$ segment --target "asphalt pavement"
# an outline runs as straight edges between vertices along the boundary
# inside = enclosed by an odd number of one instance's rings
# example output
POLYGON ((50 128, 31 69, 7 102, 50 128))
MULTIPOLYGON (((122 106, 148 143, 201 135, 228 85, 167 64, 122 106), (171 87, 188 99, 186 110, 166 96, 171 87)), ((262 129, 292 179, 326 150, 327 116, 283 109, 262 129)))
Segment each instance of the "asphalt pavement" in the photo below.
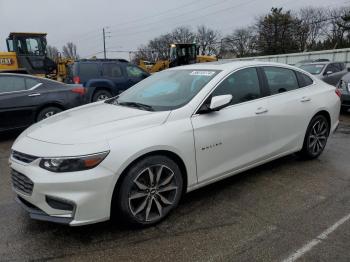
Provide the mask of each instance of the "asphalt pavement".
POLYGON ((144 229, 131 229, 115 222, 107 222, 81 227, 71 227, 31 220, 15 201, 11 188, 8 161, 11 146, 17 134, 0 134, 0 261, 7 261, 135 261, 295 261, 350 261, 350 113, 341 116, 341 122, 338 130, 329 140, 325 151, 317 160, 303 161, 294 155, 288 156, 193 192, 186 195, 176 210, 163 222, 157 226, 144 229))

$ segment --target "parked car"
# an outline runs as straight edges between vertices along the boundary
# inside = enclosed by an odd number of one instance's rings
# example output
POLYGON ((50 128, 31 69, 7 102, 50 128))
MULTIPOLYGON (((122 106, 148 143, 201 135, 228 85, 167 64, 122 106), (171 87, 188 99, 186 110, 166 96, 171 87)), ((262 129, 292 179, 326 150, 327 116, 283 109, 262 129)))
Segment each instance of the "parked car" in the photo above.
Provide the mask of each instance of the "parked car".
POLYGON ((336 86, 342 77, 343 76, 348 73, 345 63, 331 62, 314 62, 310 63, 305 63, 300 65, 299 68, 300 68, 314 75, 320 79, 331 85, 336 86))
POLYGON ((308 159, 316 158, 323 152, 329 135, 335 130, 339 122, 340 98, 339 90, 298 68, 282 64, 253 61, 223 63, 196 64, 174 68, 157 73, 140 82, 117 97, 95 103, 49 118, 23 132, 14 143, 10 160, 13 186, 19 201, 29 212, 32 218, 63 223, 75 226, 107 220, 114 214, 120 215, 128 222, 139 225, 152 225, 162 220, 176 207, 183 194, 251 168, 295 152, 308 159))
POLYGON ((328 62, 331 60, 327 59, 323 59, 321 58, 319 59, 312 59, 302 60, 294 64, 294 66, 299 67, 303 64, 307 64, 317 62, 328 62))
POLYGON ((27 127, 32 124, 64 110, 79 106, 85 103, 85 89, 82 87, 74 85, 70 85, 47 79, 21 74, 0 73, 0 132, 8 130, 23 128, 27 127))
POLYGON ((126 60, 122 59, 93 59, 87 60, 85 59, 77 61, 72 65, 70 67, 71 69, 69 74, 68 83, 82 84, 83 86, 87 88, 87 94, 89 101, 93 102, 103 100, 119 94, 135 84, 149 76, 150 74, 139 67, 130 63, 126 60))
POLYGON ((340 90, 342 94, 341 96, 342 104, 342 110, 344 111, 348 111, 350 108, 350 73, 349 73, 345 75, 344 75, 340 81, 338 87, 340 90))

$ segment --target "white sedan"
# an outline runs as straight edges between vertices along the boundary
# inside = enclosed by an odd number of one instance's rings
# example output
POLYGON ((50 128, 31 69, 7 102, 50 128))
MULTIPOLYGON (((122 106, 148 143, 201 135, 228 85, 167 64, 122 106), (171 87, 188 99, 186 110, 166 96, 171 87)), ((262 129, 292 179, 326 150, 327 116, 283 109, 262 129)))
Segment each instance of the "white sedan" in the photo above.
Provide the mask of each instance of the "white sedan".
POLYGON ((24 131, 14 143, 10 160, 13 188, 17 195, 17 200, 29 213, 32 218, 68 224, 72 226, 81 225, 107 220, 115 213, 129 222, 138 225, 151 225, 160 221, 176 207, 184 193, 188 192, 283 156, 297 152, 303 157, 311 159, 319 156, 325 148, 328 136, 337 128, 340 108, 340 94, 338 90, 300 69, 282 64, 252 61, 241 62, 196 64, 172 69, 155 74, 139 83, 117 97, 70 110, 51 117, 36 124, 24 131))

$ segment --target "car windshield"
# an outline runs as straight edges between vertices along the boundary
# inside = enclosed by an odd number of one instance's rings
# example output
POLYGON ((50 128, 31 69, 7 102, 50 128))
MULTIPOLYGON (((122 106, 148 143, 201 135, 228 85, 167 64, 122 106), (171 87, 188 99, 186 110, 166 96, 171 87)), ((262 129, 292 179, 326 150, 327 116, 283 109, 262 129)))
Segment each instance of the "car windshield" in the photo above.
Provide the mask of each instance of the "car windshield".
POLYGON ((316 75, 320 74, 325 66, 325 64, 304 64, 300 66, 300 68, 314 75, 316 75))
POLYGON ((144 110, 155 111, 163 111, 176 109, 181 107, 188 103, 204 86, 220 72, 219 70, 190 70, 170 70, 157 73, 149 77, 135 85, 117 97, 106 101, 106 103, 117 104, 124 106, 136 107, 144 110))

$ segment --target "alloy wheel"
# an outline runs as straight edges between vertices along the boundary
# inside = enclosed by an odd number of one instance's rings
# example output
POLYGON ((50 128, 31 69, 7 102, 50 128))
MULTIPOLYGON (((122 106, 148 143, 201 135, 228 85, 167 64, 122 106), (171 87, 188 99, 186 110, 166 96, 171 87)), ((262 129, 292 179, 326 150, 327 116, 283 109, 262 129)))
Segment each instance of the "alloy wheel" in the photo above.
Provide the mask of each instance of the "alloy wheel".
POLYGON ((323 151, 324 147, 326 146, 328 135, 328 125, 326 121, 320 119, 315 122, 312 127, 308 138, 308 147, 310 152, 314 155, 316 155, 323 151))
POLYGON ((178 186, 175 177, 174 171, 165 165, 153 165, 141 171, 133 181, 133 185, 128 197, 130 210, 134 217, 141 221, 148 222, 153 222, 163 217, 172 207, 175 203, 178 192, 178 186))

